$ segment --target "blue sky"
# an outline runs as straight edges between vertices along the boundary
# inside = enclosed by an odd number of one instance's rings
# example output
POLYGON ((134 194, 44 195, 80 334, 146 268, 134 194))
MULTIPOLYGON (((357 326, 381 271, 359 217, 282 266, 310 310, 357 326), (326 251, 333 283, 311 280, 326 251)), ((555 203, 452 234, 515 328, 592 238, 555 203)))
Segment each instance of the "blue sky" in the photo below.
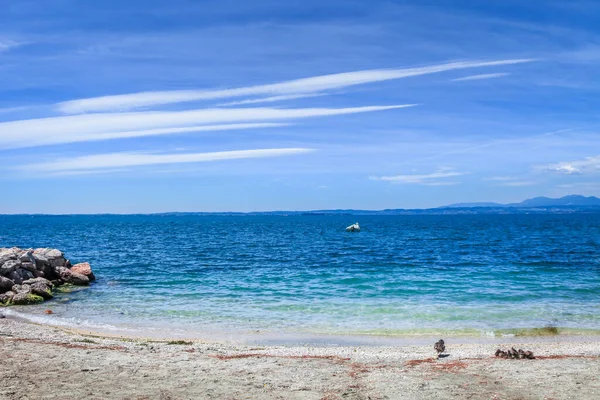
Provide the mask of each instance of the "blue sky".
POLYGON ((600 3, 593 1, 327 1, 143 1, 0 0, 0 213, 53 213, 298 210, 342 208, 422 208, 467 201, 512 202, 539 195, 556 197, 569 194, 600 195, 600 26, 600 3))

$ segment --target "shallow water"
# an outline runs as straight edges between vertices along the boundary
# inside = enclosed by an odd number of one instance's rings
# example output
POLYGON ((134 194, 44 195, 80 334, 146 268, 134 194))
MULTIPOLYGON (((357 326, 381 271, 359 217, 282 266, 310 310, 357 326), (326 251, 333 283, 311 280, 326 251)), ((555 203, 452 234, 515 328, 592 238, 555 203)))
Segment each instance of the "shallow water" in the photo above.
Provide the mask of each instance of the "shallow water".
POLYGON ((94 328, 109 326, 154 332, 218 333, 279 332, 287 334, 424 335, 453 332, 468 335, 521 332, 513 329, 552 326, 579 331, 600 330, 600 215, 369 216, 0 216, 0 247, 60 247, 73 262, 90 261, 99 280, 90 288, 61 295, 42 306, 13 308, 13 312, 30 314, 56 322, 94 328), (358 219, 362 232, 348 234, 343 228, 358 219), (43 317, 40 312, 50 307, 56 314, 43 317))

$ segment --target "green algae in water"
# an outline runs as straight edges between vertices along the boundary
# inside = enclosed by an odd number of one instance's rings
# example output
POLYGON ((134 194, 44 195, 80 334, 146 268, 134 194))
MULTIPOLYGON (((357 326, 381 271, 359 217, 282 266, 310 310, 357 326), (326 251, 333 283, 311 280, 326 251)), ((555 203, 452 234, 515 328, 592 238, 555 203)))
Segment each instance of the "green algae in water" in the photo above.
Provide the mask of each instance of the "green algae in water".
POLYGON ((496 336, 505 336, 509 335, 517 337, 525 337, 548 336, 554 336, 564 334, 574 334, 575 330, 571 329, 567 329, 567 330, 553 326, 546 326, 548 327, 536 328, 520 328, 512 329, 498 330, 494 332, 496 336))
POLYGON ((189 341, 179 340, 173 340, 175 341, 170 341, 166 343, 169 345, 192 345, 193 343, 189 341))

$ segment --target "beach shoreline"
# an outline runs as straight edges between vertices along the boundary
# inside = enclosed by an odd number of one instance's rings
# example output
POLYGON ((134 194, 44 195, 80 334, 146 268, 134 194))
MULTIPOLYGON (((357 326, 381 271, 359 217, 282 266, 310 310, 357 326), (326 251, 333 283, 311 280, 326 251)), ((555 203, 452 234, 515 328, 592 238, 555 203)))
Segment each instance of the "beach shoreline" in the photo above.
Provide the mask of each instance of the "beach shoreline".
POLYGON ((600 338, 594 335, 577 337, 561 335, 549 337, 503 338, 502 342, 461 343, 453 338, 446 340, 446 357, 437 360, 433 343, 391 346, 273 345, 234 344, 226 341, 169 339, 167 331, 164 340, 111 336, 96 332, 36 324, 9 317, 0 320, 0 336, 1 350, 0 377, 5 384, 0 390, 0 397, 10 400, 26 398, 155 399, 220 398, 311 399, 392 399, 459 398, 538 399, 597 398, 600 394, 600 338), (533 360, 507 360, 494 357, 496 348, 508 349, 512 346, 532 351, 537 358, 533 360))
POLYGON ((528 343, 532 341, 550 342, 559 341, 600 341, 600 329, 579 329, 549 326, 545 327, 502 329, 485 331, 474 329, 464 329, 460 330, 442 329, 413 330, 378 332, 302 331, 262 329, 256 329, 237 327, 212 327, 204 326, 200 329, 192 326, 169 324, 164 322, 141 325, 133 323, 126 325, 105 324, 98 321, 77 321, 62 317, 46 307, 41 308, 23 306, 18 308, 12 307, 0 309, 0 313, 6 317, 21 322, 53 327, 68 332, 90 336, 113 337, 141 340, 167 341, 172 340, 205 341, 224 343, 234 345, 326 346, 393 346, 426 345, 440 337, 451 338, 454 343, 467 344, 483 344, 528 343))

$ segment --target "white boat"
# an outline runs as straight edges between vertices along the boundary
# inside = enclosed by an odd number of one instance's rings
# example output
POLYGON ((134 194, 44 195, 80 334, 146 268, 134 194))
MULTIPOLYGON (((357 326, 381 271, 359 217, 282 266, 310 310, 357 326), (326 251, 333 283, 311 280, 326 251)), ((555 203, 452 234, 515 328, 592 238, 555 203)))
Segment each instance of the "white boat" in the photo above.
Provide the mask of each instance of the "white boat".
POLYGON ((346 227, 346 231, 351 232, 358 232, 360 231, 360 227, 358 223, 358 222, 346 227))

